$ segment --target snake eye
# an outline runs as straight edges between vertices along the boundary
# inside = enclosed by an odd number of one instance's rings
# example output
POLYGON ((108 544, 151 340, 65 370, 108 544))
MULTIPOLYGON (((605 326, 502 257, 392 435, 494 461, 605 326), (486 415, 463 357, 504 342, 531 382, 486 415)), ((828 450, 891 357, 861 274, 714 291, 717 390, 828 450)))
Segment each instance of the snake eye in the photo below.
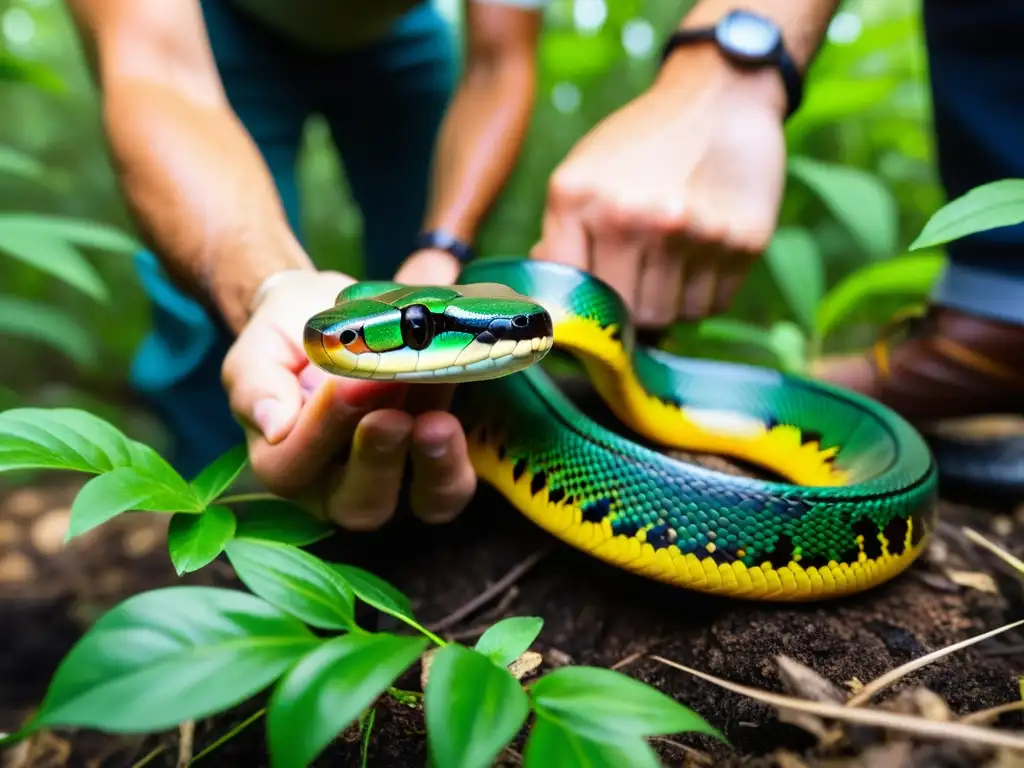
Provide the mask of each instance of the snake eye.
POLYGON ((524 315, 518 315, 512 318, 512 325, 518 328, 523 328, 527 327, 528 323, 528 318, 524 315))
POLYGON ((428 308, 421 304, 414 304, 402 309, 401 325, 402 339, 406 346, 414 350, 421 350, 427 347, 433 339, 434 333, 433 318, 428 308))
POLYGON ((349 327, 348 329, 343 330, 339 336, 339 340, 341 344, 346 346, 354 342, 358 337, 358 333, 349 327))

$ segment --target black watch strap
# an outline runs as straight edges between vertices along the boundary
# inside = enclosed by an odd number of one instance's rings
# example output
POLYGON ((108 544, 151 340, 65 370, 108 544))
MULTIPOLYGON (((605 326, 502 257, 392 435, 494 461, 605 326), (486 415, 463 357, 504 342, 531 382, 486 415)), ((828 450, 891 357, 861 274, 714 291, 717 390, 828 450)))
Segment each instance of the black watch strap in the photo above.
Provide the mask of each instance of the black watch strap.
POLYGON ((461 264, 468 264, 476 255, 475 251, 471 245, 461 240, 452 234, 442 229, 432 229, 420 233, 417 237, 414 244, 414 250, 432 249, 443 250, 453 255, 461 264))
MULTIPOLYGON (((757 62, 746 61, 739 57, 731 55, 729 51, 721 48, 723 54, 732 62, 742 67, 758 67, 774 65, 779 71, 787 97, 787 106, 786 119, 799 108, 803 98, 803 79, 796 64, 781 42, 769 61, 757 62)), ((663 47, 661 59, 662 63, 676 48, 696 42, 717 42, 716 27, 706 27, 704 28, 682 29, 674 31, 663 47)))

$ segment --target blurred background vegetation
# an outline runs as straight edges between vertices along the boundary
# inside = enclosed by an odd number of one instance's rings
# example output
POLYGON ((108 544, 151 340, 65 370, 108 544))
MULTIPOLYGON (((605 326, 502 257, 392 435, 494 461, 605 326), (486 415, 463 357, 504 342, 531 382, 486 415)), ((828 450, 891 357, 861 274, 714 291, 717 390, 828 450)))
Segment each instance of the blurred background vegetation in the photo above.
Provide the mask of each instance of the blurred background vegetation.
MULTIPOLYGON (((846 1, 829 28, 827 42, 810 71, 805 105, 787 125, 790 169, 779 232, 728 316, 678 330, 673 347, 683 353, 747 360, 798 372, 819 351, 863 347, 893 311, 925 294, 942 264, 941 253, 905 254, 906 247, 944 199, 934 171, 926 58, 921 37, 918 0, 846 1)), ((0 409, 16 405, 71 405, 87 408, 117 423, 140 422, 123 385, 130 359, 150 320, 131 265, 132 226, 114 181, 102 134, 97 98, 63 3, 58 0, 0 0, 0 409)), ((593 124, 645 88, 653 76, 661 41, 690 4, 689 0, 554 0, 547 10, 536 111, 521 161, 481 237, 484 254, 526 254, 537 238, 548 176, 563 156, 593 124)), ((309 120, 300 172, 305 235, 315 260, 359 274, 361 267, 361 223, 345 182, 344 168, 320 119, 309 120)), ((457 27, 462 0, 434 0, 457 27)))

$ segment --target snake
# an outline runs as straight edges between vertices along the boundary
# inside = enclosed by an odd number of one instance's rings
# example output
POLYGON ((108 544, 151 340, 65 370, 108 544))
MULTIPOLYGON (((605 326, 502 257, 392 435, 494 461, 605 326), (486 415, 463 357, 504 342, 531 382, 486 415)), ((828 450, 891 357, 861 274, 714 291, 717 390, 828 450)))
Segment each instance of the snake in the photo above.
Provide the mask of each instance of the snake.
POLYGON ((681 589, 742 600, 792 602, 838 598, 876 587, 906 570, 927 547, 937 522, 938 488, 935 458, 920 433, 898 414, 868 397, 802 375, 744 363, 683 356, 640 341, 626 304, 610 285, 586 271, 554 261, 490 255, 467 263, 453 284, 424 286, 377 280, 356 281, 305 322, 303 345, 310 362, 334 376, 418 384, 455 384, 451 409, 464 428, 469 456, 478 479, 492 486, 521 514, 564 543, 618 569, 681 589), (614 419, 602 424, 573 401, 549 370, 557 356, 576 363, 614 419), (764 476, 728 472, 672 455, 674 451, 716 455, 762 468, 764 476))

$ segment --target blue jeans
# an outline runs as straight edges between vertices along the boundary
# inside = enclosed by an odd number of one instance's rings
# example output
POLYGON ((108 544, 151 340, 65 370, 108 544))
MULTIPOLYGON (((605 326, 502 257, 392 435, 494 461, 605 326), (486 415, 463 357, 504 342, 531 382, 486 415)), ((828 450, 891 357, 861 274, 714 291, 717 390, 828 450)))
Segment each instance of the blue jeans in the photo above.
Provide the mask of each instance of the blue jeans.
MULTIPOLYGON (((454 87, 458 65, 454 43, 446 23, 429 3, 423 3, 399 19, 384 38, 357 50, 330 55, 310 53, 234 9, 228 0, 204 0, 202 7, 217 65, 232 107, 254 139, 270 169, 290 223, 301 239, 296 164, 304 123, 313 112, 323 113, 345 165, 349 184, 362 213, 367 278, 389 279, 409 252, 424 215, 434 141, 454 87)), ((172 286, 153 255, 146 250, 135 257, 142 286, 153 302, 153 328, 136 354, 130 375, 132 385, 156 410, 170 431, 173 445, 168 459, 188 477, 245 438, 231 414, 220 380, 220 366, 233 337, 217 317, 211 317, 198 303, 172 286)))
MULTIPOLYGON (((1024 57, 1019 50, 1024 32, 1024 4, 1017 0, 990 0, 973 4, 958 0, 923 0, 924 29, 929 55, 939 171, 950 200, 981 184, 1005 178, 1024 178, 1024 57)), ((949 265, 934 294, 934 302, 962 311, 1012 323, 1024 324, 1024 224, 978 233, 948 245, 949 265)))

